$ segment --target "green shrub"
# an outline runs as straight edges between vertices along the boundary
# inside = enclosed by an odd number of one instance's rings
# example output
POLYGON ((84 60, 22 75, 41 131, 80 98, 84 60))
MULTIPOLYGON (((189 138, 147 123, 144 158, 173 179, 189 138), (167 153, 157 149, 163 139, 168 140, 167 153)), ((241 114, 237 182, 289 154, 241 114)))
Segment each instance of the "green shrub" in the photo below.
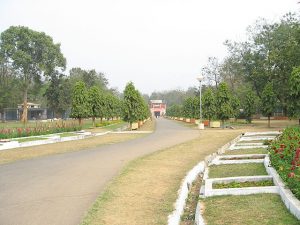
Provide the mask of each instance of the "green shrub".
POLYGON ((271 165, 276 169, 278 173, 297 198, 300 199, 300 127, 289 128, 285 129, 281 136, 279 138, 272 142, 269 148, 270 157, 271 161, 271 165))

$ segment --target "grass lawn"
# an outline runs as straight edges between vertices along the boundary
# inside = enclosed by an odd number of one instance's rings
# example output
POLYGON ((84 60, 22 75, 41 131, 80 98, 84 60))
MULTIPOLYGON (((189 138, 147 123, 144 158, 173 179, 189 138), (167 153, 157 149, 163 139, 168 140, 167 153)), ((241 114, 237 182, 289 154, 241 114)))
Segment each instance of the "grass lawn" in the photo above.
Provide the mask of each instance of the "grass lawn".
POLYGON ((223 154, 226 155, 232 155, 247 154, 267 154, 268 152, 268 150, 264 148, 252 148, 254 149, 249 149, 233 150, 227 151, 223 154))
POLYGON ((280 199, 279 195, 273 194, 256 194, 258 195, 236 196, 222 196, 212 197, 201 200, 204 205, 204 218, 207 225, 276 225, 299 225, 300 223, 294 216, 290 214, 280 199))
POLYGON ((188 171, 207 155, 214 152, 220 147, 240 134, 241 130, 206 130, 200 134, 200 138, 168 148, 130 162, 114 180, 108 185, 106 189, 98 198, 81 224, 118 224, 122 225, 159 224, 166 224, 168 215, 173 211, 175 202, 177 198, 177 192, 184 177, 188 171))
POLYGON ((246 176, 263 175, 267 175, 267 173, 263 164, 261 163, 250 163, 246 164, 234 164, 224 165, 210 166, 209 169, 209 178, 216 178, 231 177, 246 176))
POLYGON ((267 186, 274 186, 274 185, 273 181, 269 180, 266 180, 262 181, 252 181, 240 182, 222 183, 214 183, 213 186, 214 189, 234 188, 252 187, 267 186))

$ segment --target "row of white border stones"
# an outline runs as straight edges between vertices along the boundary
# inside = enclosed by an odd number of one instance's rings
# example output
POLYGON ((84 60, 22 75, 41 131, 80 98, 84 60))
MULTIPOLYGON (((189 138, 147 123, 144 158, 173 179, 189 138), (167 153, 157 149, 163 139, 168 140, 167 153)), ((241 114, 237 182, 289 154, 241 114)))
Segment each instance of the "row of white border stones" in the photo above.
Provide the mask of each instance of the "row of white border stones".
MULTIPOLYGON (((168 217, 168 225, 179 225, 180 223, 180 218, 184 210, 189 191, 189 188, 193 182, 197 177, 199 175, 205 172, 205 169, 210 162, 218 155, 216 154, 222 154, 232 145, 239 140, 242 135, 239 135, 238 137, 218 149, 217 153, 214 153, 206 157, 204 161, 202 161, 196 165, 193 169, 189 171, 183 180, 180 188, 178 192, 178 197, 175 203, 175 209, 168 217)), ((195 217, 200 223, 196 223, 199 224, 204 224, 204 221, 200 213, 197 213, 201 211, 200 210, 200 205, 197 205, 196 213, 195 217), (202 219, 203 223, 201 223, 201 221, 202 219)))
MULTIPOLYGON (((202 186, 200 192, 200 196, 205 197, 221 195, 246 195, 260 193, 275 193, 280 195, 282 200, 291 213, 297 217, 300 221, 300 202, 285 185, 278 174, 275 169, 270 166, 269 156, 265 155, 264 159, 259 161, 260 163, 263 162, 267 172, 270 175, 266 176, 251 176, 237 177, 219 178, 209 179, 208 177, 209 167, 206 168, 204 174, 205 186, 202 186), (223 183, 252 181, 260 181, 263 180, 273 180, 275 186, 255 187, 240 188, 216 189, 212 188, 213 183, 223 183)), ((258 161, 254 160, 222 160, 222 158, 240 158, 252 156, 256 156, 259 154, 248 154, 246 155, 239 155, 217 156, 211 161, 210 165, 219 165, 225 163, 221 161, 229 161, 233 164, 239 163, 242 161, 245 163, 249 163, 250 161, 253 163, 258 163, 258 161)), ((259 139, 257 137, 253 137, 260 134, 264 135, 271 134, 268 132, 264 132, 262 133, 246 133, 245 136, 240 139, 240 141, 249 140, 270 140, 275 138, 270 136, 258 137, 262 139, 259 139), (251 135, 253 139, 246 137, 251 135)), ((195 217, 195 224, 201 225, 205 224, 204 220, 201 214, 201 202, 198 202, 195 217)), ((237 148, 238 144, 233 144, 227 149, 232 151, 242 148, 237 148)), ((262 147, 257 144, 249 143, 251 147, 256 146, 262 147)), ((279 132, 272 132, 272 134, 279 134, 279 132)), ((247 147, 246 145, 241 147, 247 147)), ((258 155, 264 155, 263 153, 258 155)))

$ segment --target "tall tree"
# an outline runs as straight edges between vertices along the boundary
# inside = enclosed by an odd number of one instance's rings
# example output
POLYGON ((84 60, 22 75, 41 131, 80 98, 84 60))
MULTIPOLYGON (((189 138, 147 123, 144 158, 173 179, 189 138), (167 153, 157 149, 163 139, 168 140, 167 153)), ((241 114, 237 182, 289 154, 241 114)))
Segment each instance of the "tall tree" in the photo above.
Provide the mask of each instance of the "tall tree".
POLYGON ((252 121, 252 115, 255 114, 257 106, 257 97, 254 92, 250 89, 245 92, 245 96, 244 97, 242 106, 244 111, 243 112, 246 118, 246 121, 249 123, 253 122, 252 121))
POLYGON ((123 120, 129 122, 130 126, 130 129, 132 129, 132 123, 141 120, 143 117, 142 113, 145 113, 145 109, 143 103, 144 101, 140 93, 135 88, 132 82, 131 82, 126 85, 124 92, 123 103, 123 120))
POLYGON ((205 119, 206 117, 209 121, 210 122, 211 120, 216 118, 217 109, 216 102, 216 98, 214 93, 212 89, 213 88, 208 88, 204 93, 202 97, 202 101, 203 115, 205 119))
POLYGON ((90 111, 90 115, 92 118, 93 125, 95 128, 95 118, 99 116, 100 115, 101 105, 101 95, 100 90, 97 86, 93 86, 88 90, 87 94, 87 98, 88 104, 90 108, 89 113, 90 111))
POLYGON ((215 57, 209 57, 208 60, 207 66, 205 66, 202 70, 202 72, 208 81, 211 85, 215 85, 216 89, 221 81, 220 70, 220 64, 217 58, 215 57))
POLYGON ((263 90, 261 98, 262 106, 262 114, 268 117, 268 127, 270 127, 270 118, 276 107, 277 103, 277 99, 275 94, 273 90, 273 86, 272 82, 268 82, 263 90))
POLYGON ((224 128, 224 122, 232 116, 233 116, 232 100, 232 96, 226 83, 222 82, 223 83, 220 83, 216 93, 216 104, 218 108, 217 109, 217 116, 221 121, 222 119, 222 125, 224 128))
POLYGON ((88 102, 87 91, 84 83, 82 82, 77 82, 73 90, 72 99, 72 106, 71 113, 70 117, 78 119, 80 126, 82 123, 82 119, 88 117, 90 114, 90 107, 88 102))
POLYGON ((195 105, 194 97, 188 97, 188 98, 184 100, 183 107, 183 114, 185 118, 195 118, 195 116, 196 112, 199 107, 199 105, 195 105))
POLYGON ((288 107, 288 111, 289 117, 294 118, 298 118, 299 120, 299 126, 300 124, 300 67, 295 67, 297 68, 294 68, 291 75, 289 79, 289 86, 288 107))
POLYGON ((44 33, 35 31, 23 26, 12 26, 0 34, 0 54, 7 64, 14 68, 20 78, 22 83, 21 88, 23 92, 23 109, 22 120, 25 124, 27 121, 27 110, 28 92, 30 85, 39 80, 45 75, 48 76, 52 74, 56 71, 63 71, 66 65, 66 61, 60 50, 60 44, 54 44, 53 39, 44 33))
POLYGON ((89 88, 93 86, 98 86, 100 89, 105 90, 107 89, 108 81, 103 73, 95 71, 94 69, 90 70, 85 70, 78 67, 76 68, 72 68, 69 73, 70 73, 70 79, 73 86, 77 83, 76 82, 80 81, 84 82, 87 88, 89 88))

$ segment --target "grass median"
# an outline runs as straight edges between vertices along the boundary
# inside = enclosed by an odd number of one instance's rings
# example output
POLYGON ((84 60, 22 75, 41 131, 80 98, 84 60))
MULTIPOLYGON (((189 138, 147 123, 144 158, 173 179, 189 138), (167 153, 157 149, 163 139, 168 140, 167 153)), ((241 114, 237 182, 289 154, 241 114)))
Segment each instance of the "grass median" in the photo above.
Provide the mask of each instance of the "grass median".
POLYGON ((199 138, 159 151, 133 161, 129 163, 115 179, 111 182, 103 193, 98 198, 83 221, 81 225, 94 224, 120 224, 124 225, 147 224, 166 224, 168 215, 173 211, 173 205, 177 198, 177 192, 186 173, 195 165, 207 155, 214 152, 220 147, 240 134, 241 130, 206 130, 201 132, 199 138))
POLYGON ((282 202, 279 195, 273 194, 255 194, 257 195, 237 196, 221 196, 211 197, 201 200, 204 204, 204 217, 206 224, 213 225, 275 225, 299 225, 299 221, 292 215, 288 211, 282 202))

